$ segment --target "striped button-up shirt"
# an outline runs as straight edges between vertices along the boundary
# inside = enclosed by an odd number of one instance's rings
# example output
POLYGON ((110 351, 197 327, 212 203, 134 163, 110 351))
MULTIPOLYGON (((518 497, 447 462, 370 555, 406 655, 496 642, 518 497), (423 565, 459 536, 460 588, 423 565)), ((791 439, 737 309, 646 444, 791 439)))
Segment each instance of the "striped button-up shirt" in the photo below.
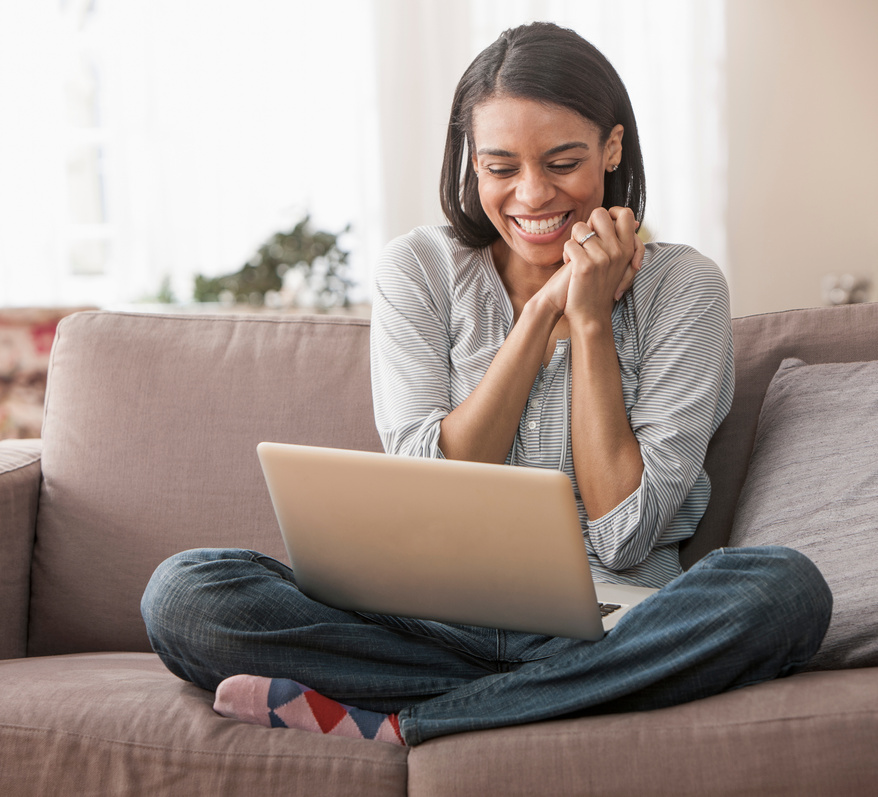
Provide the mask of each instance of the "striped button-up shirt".
MULTIPOLYGON (((707 444, 731 405, 734 383, 733 350, 727 284, 716 265, 688 246, 648 243, 643 264, 631 290, 614 306, 612 321, 627 413, 645 465, 638 489, 602 518, 587 518, 573 467, 570 424, 570 342, 559 341, 548 366, 540 366, 506 463, 563 470, 572 481, 594 578, 598 581, 661 587, 681 572, 678 543, 692 535, 707 506, 711 487, 703 465, 707 444)), ((376 270, 372 325, 372 382, 377 427, 387 453, 441 458, 438 442, 441 421, 476 388, 513 325, 513 308, 492 259, 491 248, 473 249, 459 244, 448 227, 421 227, 389 243, 376 270)))

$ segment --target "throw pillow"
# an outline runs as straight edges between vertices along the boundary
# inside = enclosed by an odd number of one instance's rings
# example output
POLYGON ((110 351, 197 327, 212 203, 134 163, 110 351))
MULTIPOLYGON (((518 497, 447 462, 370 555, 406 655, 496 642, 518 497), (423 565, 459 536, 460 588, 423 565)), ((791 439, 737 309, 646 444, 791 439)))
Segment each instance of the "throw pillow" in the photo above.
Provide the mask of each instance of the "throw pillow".
POLYGON ((784 359, 768 387, 759 418, 755 443, 747 476, 738 505, 729 544, 734 546, 783 545, 802 551, 818 566, 834 594, 833 619, 820 649, 809 665, 808 669, 835 669, 878 665, 878 445, 878 362, 808 365, 797 359, 784 359))

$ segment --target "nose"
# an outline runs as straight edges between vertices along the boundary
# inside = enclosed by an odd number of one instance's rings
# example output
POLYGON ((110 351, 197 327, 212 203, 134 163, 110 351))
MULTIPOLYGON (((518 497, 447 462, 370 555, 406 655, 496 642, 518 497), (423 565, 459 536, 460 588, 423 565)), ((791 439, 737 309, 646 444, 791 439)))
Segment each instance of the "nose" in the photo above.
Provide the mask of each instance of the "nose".
POLYGON ((555 188, 548 177, 542 169, 529 167, 522 170, 516 188, 516 199, 530 208, 538 209, 544 206, 554 198, 555 188))

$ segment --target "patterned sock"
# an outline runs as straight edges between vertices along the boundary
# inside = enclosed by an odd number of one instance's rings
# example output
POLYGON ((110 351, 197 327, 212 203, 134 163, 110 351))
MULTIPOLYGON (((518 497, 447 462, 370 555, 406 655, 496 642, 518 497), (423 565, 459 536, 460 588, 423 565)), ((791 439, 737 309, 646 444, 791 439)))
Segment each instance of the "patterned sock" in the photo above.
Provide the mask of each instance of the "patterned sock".
POLYGON ((214 706, 216 712, 226 717, 269 727, 285 727, 347 737, 372 739, 404 746, 396 714, 384 714, 350 707, 325 697, 294 680, 246 675, 236 675, 222 681, 217 688, 214 706))

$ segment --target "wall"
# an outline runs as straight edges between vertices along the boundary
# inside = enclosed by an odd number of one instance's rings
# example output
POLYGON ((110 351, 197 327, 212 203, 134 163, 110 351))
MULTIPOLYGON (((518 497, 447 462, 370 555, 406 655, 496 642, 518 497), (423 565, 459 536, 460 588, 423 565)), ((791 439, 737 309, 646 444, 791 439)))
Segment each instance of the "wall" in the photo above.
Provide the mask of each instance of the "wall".
POLYGON ((826 274, 867 275, 872 281, 871 300, 878 299, 878 265, 873 242, 878 212, 878 86, 878 2, 870 0, 731 0, 727 3, 729 188, 728 241, 733 315, 743 315, 823 304, 821 282, 826 274))

